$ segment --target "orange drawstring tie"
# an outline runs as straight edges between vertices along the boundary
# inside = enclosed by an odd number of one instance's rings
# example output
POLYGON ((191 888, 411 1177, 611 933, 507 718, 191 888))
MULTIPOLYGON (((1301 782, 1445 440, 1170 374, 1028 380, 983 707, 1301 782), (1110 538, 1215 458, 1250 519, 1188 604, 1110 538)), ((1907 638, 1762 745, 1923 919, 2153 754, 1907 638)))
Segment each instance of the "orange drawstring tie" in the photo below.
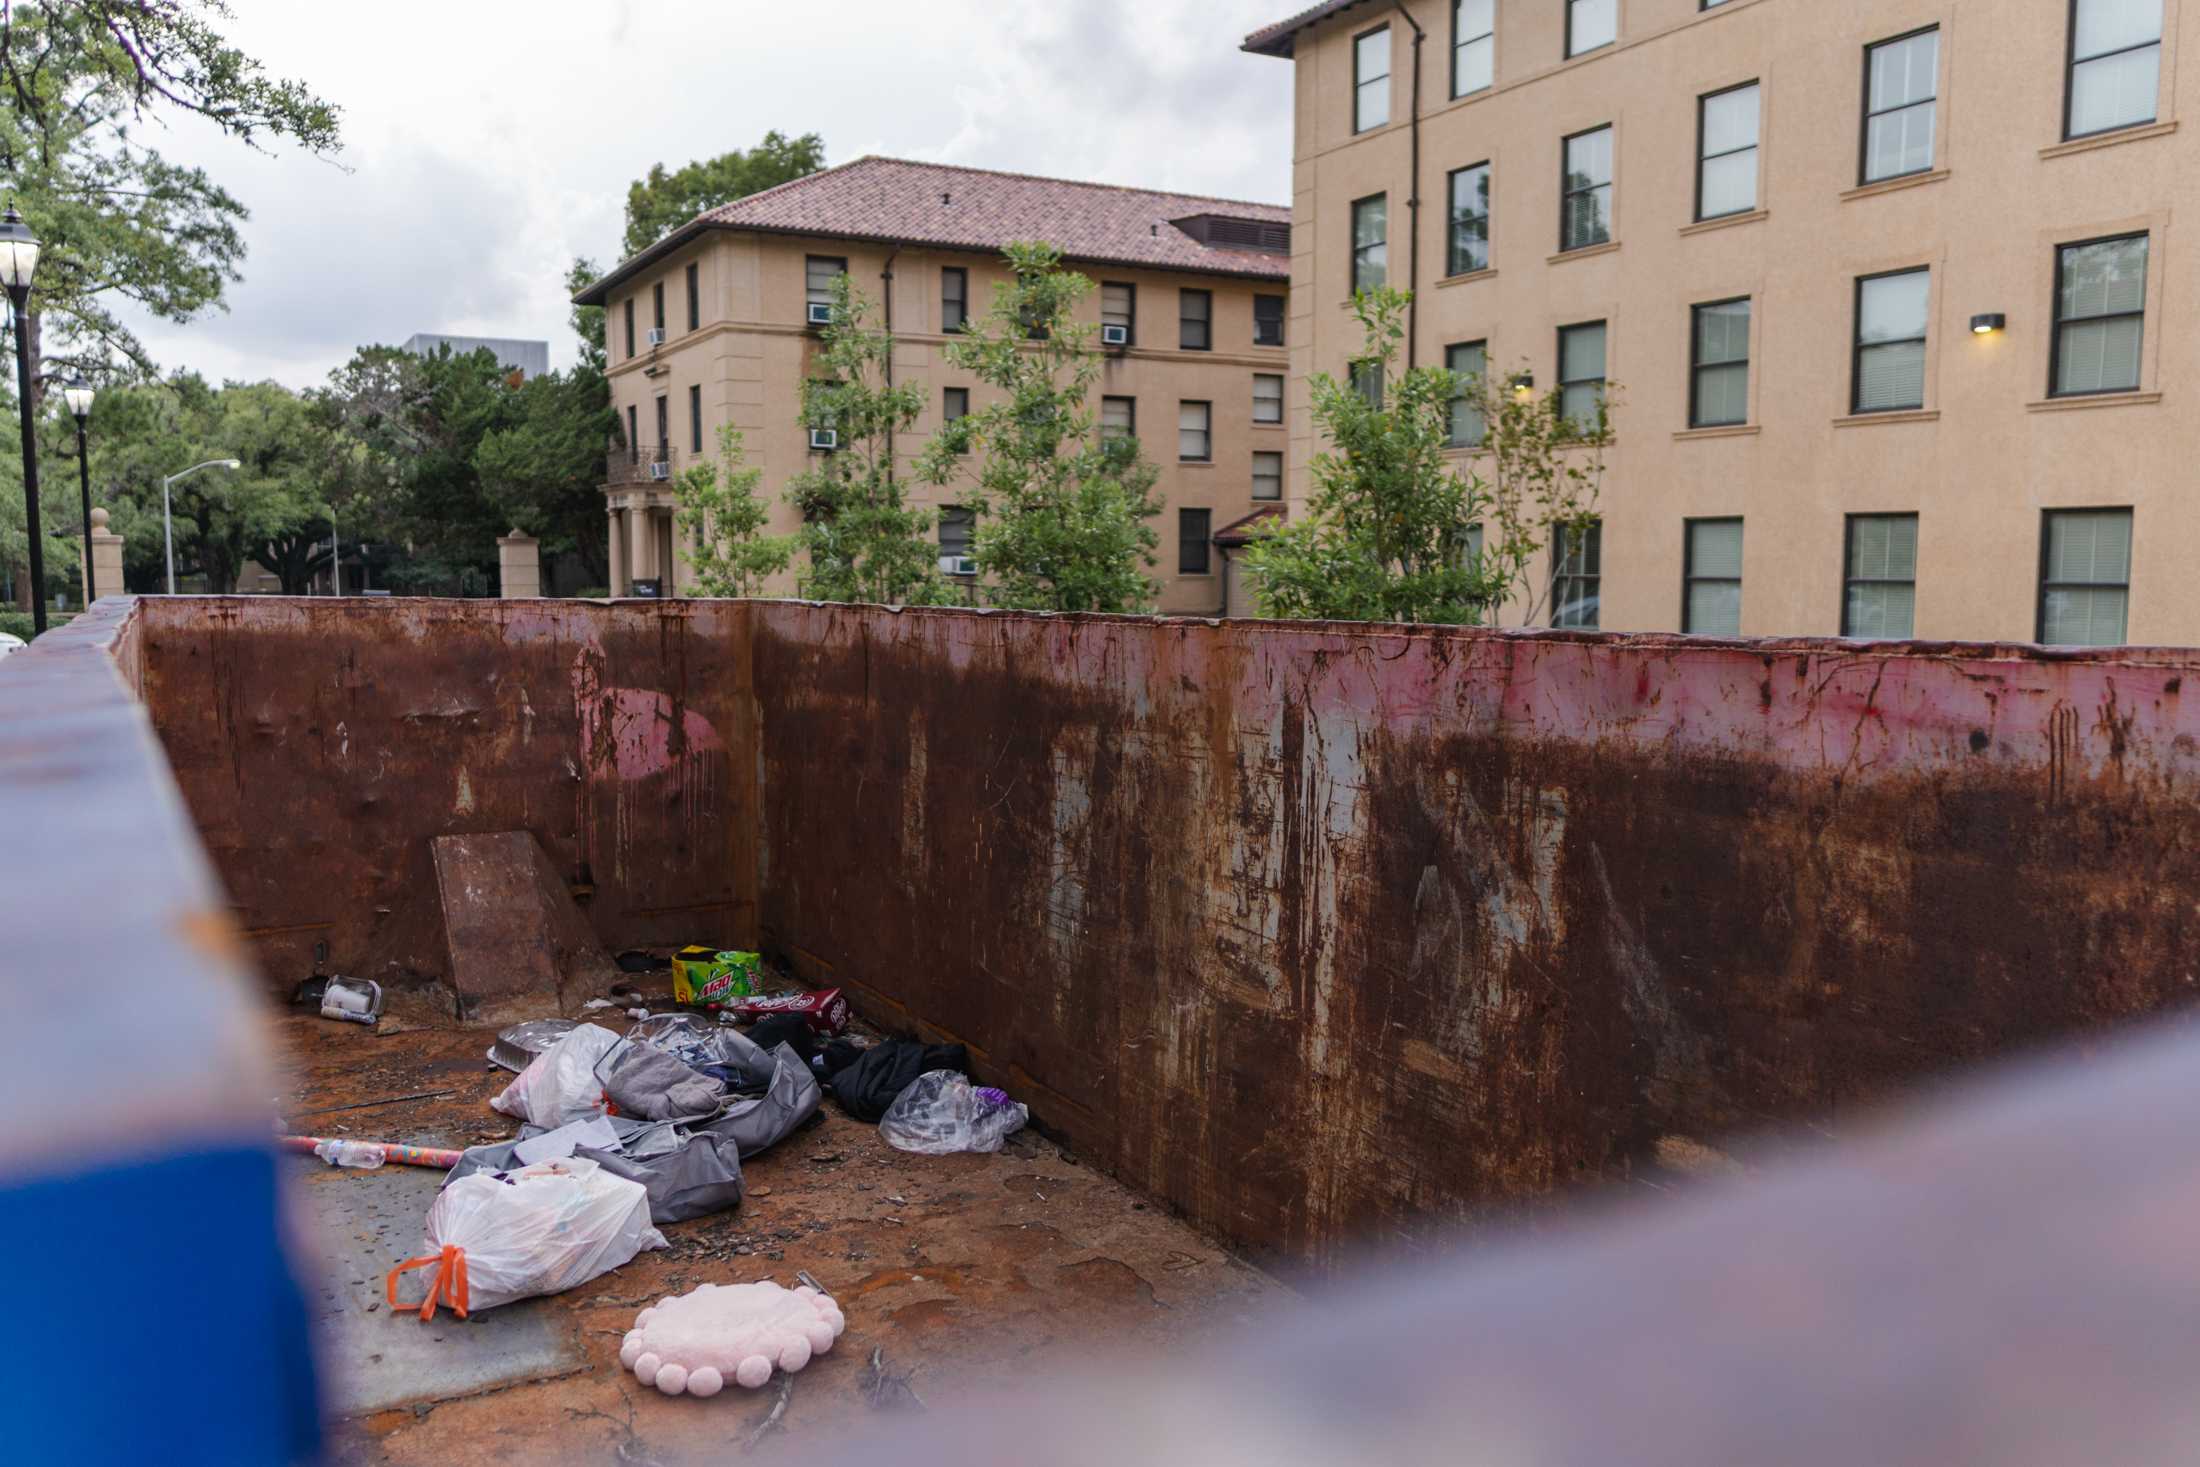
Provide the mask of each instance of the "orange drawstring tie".
POLYGON ((397 1307, 397 1280, 401 1273, 416 1268, 436 1266, 427 1294, 419 1309, 419 1318, 424 1321, 432 1319, 439 1302, 447 1305, 462 1319, 468 1317, 469 1297, 464 1249, 456 1245, 445 1245, 439 1255, 424 1256, 404 1261, 390 1271, 386 1280, 388 1302, 394 1311, 397 1307))

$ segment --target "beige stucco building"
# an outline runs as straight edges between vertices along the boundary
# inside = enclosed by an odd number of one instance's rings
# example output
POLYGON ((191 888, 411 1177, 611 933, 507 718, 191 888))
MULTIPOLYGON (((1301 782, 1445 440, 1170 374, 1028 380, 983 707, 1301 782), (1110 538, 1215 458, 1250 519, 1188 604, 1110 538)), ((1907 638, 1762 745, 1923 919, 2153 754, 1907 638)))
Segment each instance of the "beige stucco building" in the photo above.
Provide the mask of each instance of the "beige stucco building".
POLYGON ((1560 591, 1561 621, 1618 629, 2188 643, 2200 640, 2200 500, 2193 491, 2200 342, 2178 319, 2200 295, 2200 257, 2173 225, 2200 204, 2200 132, 2181 127, 2181 64, 2200 57, 2200 0, 1333 0, 1249 37, 1247 50, 1293 59, 1296 76, 1290 500, 1306 493, 1308 374, 1343 374, 1359 340, 1347 306, 1356 278, 1415 290, 1414 361, 1530 369, 1538 386, 1620 384, 1599 534, 1560 591))
MULTIPOLYGON (((985 404, 989 391, 949 364, 942 349, 960 320, 981 318, 1006 274, 999 251, 1011 241, 1050 241, 1097 284, 1081 311, 1097 327, 1103 369, 1094 407, 1111 431, 1133 431, 1160 472, 1156 577, 1163 611, 1213 614, 1225 605, 1224 556, 1213 537, 1265 502, 1280 502, 1287 470, 1284 395, 1290 221, 1285 208, 870 157, 711 210, 592 285, 578 299, 606 307, 611 397, 631 447, 611 453, 606 484, 616 595, 655 580, 667 595, 688 583, 670 480, 715 445, 720 424, 738 426, 781 534, 800 522, 783 488, 820 450, 798 420, 799 390, 818 342, 815 315, 841 269, 881 311, 896 340, 895 377, 925 383, 928 408, 897 448, 906 469, 947 415, 985 404)), ((955 486, 923 486, 911 473, 912 501, 941 509, 942 569, 953 570, 967 544, 955 486)))

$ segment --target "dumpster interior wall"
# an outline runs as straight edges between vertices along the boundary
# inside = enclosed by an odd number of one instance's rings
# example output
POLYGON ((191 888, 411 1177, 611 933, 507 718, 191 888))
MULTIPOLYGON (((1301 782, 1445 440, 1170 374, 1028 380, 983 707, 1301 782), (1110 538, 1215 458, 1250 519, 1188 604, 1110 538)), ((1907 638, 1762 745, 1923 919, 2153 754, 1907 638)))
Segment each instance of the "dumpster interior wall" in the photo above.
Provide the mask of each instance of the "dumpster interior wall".
POLYGON ((807 973, 849 985, 874 1018, 970 1044, 976 1064, 1085 1155, 1258 1253, 1314 1262, 1487 1219, 1577 1182, 1642 1178, 1703 1161, 1735 1132, 1798 1119, 1828 1127, 1949 1068, 2164 1008, 2188 997, 2200 719, 2180 698, 2200 653, 1692 639, 907 611, 781 603, 382 603, 267 599, 141 602, 140 683, 192 811, 278 989, 327 941, 333 968, 364 961, 435 834, 530 829, 574 884, 605 944, 757 939, 807 973))

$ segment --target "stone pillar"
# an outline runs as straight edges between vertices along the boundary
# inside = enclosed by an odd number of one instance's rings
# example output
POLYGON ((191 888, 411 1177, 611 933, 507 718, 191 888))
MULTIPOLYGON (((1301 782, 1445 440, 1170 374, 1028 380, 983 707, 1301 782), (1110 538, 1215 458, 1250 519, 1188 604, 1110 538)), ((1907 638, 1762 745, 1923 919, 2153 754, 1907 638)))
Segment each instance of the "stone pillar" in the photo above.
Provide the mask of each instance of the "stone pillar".
POLYGON ((608 509, 607 544, 607 558, 609 570, 608 595, 615 597, 626 596, 629 583, 623 512, 617 506, 608 509))
POLYGON ((655 535, 649 511, 642 507, 628 510, 626 528, 630 551, 629 575, 631 580, 649 579, 656 575, 655 565, 656 555, 655 535))
POLYGON ((509 535, 498 538, 502 598, 537 598, 541 596, 539 553, 538 541, 515 527, 509 535))
POLYGON ((95 507, 91 513, 90 547, 92 579, 101 598, 126 594, 123 562, 124 537, 109 530, 109 512, 102 507, 95 507))

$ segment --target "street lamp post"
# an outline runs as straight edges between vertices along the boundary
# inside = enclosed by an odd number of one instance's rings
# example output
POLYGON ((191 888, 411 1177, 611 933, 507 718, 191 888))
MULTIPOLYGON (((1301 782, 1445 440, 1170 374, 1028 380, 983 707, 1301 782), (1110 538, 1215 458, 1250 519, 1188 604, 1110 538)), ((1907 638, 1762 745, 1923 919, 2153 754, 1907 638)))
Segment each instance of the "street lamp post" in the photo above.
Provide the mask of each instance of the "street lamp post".
POLYGON ((97 596, 93 563, 92 527, 87 442, 87 424, 95 390, 81 378, 72 376, 63 386, 62 393, 66 405, 75 419, 80 480, 84 569, 84 600, 87 608, 96 602, 97 596))
POLYGON ((240 461, 232 457, 202 462, 162 480, 167 594, 175 595, 175 574, 173 548, 172 513, 170 486, 177 481, 203 469, 214 467, 223 467, 234 470, 241 466, 240 461))
POLYGON ((29 345, 28 297, 41 245, 11 203, 0 220, 0 280, 12 306, 18 371, 20 424, 34 635, 43 634, 47 625, 32 391, 33 381, 29 345))

